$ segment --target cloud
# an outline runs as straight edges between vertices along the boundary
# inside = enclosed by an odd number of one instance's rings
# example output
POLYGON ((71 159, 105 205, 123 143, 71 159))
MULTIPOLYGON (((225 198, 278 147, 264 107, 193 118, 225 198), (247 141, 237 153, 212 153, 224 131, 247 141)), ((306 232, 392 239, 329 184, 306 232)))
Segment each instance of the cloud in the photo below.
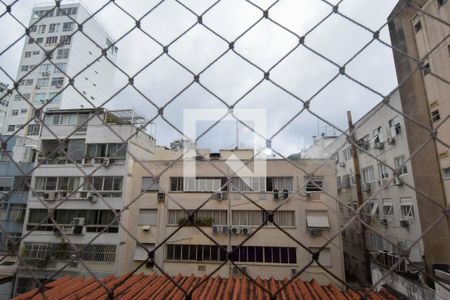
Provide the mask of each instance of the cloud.
MULTIPOLYGON (((183 108, 215 108, 233 104, 240 99, 237 108, 267 108, 270 136, 285 128, 273 138, 273 147, 284 154, 296 153, 311 143, 311 137, 325 131, 332 132, 331 128, 306 111, 288 123, 302 108, 303 103, 288 93, 293 94, 302 100, 312 99, 311 109, 338 128, 346 129, 346 110, 352 110, 355 119, 359 118, 379 101, 380 97, 342 75, 322 89, 338 72, 339 68, 319 55, 325 56, 340 66, 344 64, 373 39, 371 33, 339 15, 334 14, 317 26, 332 10, 331 6, 322 1, 311 0, 305 1, 286 0, 278 2, 270 8, 269 15, 277 24, 264 20, 251 27, 274 1, 254 1, 262 10, 244 1, 235 0, 221 1, 203 15, 202 22, 212 30, 198 24, 180 38, 181 34, 197 22, 196 14, 201 15, 214 1, 186 0, 180 1, 194 12, 191 12, 174 0, 165 1, 158 5, 159 1, 123 1, 116 1, 120 8, 111 3, 95 16, 117 40, 132 28, 136 22, 121 9, 124 9, 136 19, 143 17, 141 25, 146 34, 137 28, 117 43, 119 49, 117 64, 128 76, 118 71, 109 91, 105 91, 105 99, 126 84, 129 76, 135 76, 135 87, 156 105, 165 106, 164 115, 173 125, 181 129, 183 108), (153 63, 148 64, 162 53, 164 45, 169 45, 169 57, 164 54, 153 63), (263 80, 264 73, 270 69, 270 81, 263 80), (305 35, 305 45, 299 45, 298 37, 305 35), (200 73, 200 84, 194 82, 194 75, 200 73), (233 50, 229 49, 229 42, 236 40, 233 50), (290 50, 289 56, 272 68, 290 50), (143 18, 150 9, 154 10, 143 18), (250 63, 256 64, 262 71, 250 63), (202 72, 212 62, 211 66, 202 72)), ((387 94, 397 85, 391 50, 375 40, 345 67, 349 75, 382 94, 387 94)), ((339 7, 340 12, 373 30, 381 29, 381 38, 389 43, 387 28, 383 26, 389 13, 396 4, 394 0, 363 1, 355 0, 344 0, 339 7)), ((157 114, 157 109, 133 88, 129 86, 108 103, 109 108, 134 108, 151 118, 157 114)), ((223 124, 201 139, 200 145, 215 150, 236 145, 234 125, 223 124)), ((7 75, 15 79, 24 39, 0 56, 0 65, 9 75, 0 72, 0 81, 11 83, 7 75)), ((0 19, 0 28, 9 28, 1 31, 0 52, 18 38, 24 31, 14 19, 7 15, 0 19)), ((181 135, 159 117, 153 126, 158 143, 167 145, 181 135)), ((28 24, 34 1, 20 1, 13 6, 12 12, 23 24, 28 24)), ((98 9, 108 1, 86 1, 85 5, 93 12, 98 9)))

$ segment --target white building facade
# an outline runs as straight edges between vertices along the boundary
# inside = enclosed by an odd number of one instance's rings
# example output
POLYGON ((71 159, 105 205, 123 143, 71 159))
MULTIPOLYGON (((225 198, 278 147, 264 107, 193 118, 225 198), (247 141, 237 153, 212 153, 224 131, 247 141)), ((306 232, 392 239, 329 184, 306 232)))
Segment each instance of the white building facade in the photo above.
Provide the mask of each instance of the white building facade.
POLYGON ((25 218, 23 234, 27 236, 22 240, 20 252, 24 264, 19 267, 16 278, 16 292, 20 293, 34 286, 29 270, 40 279, 47 279, 56 276, 88 274, 86 267, 97 276, 102 277, 112 274, 122 274, 118 263, 122 250, 122 244, 125 234, 118 224, 116 217, 126 204, 130 184, 133 180, 131 168, 134 159, 144 160, 152 156, 155 144, 153 138, 141 130, 144 119, 131 111, 112 111, 88 109, 70 109, 46 112, 44 116, 45 123, 49 129, 44 126, 40 139, 39 155, 37 159, 38 166, 33 173, 25 218), (82 251, 79 256, 74 247, 82 251), (65 266, 64 270, 58 273, 65 266))
POLYGON ((85 22, 91 15, 86 8, 79 3, 61 5, 59 9, 54 6, 35 6, 32 11, 29 28, 29 37, 26 38, 17 75, 18 90, 12 94, 3 132, 8 135, 17 134, 38 137, 41 125, 35 119, 21 130, 22 126, 35 117, 35 109, 45 105, 45 109, 74 108, 88 108, 100 106, 110 95, 112 89, 114 76, 114 68, 108 60, 115 61, 117 48, 113 47, 103 53, 101 49, 106 49, 113 43, 111 37, 96 19, 92 18, 85 22), (77 24, 83 24, 80 28, 77 24))

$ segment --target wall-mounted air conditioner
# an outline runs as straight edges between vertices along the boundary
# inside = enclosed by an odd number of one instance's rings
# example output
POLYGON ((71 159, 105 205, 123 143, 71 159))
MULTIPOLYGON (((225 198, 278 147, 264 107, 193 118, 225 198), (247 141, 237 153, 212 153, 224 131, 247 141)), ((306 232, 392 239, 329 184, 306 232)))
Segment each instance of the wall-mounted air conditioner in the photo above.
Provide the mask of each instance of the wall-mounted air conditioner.
POLYGON ((253 232, 252 228, 248 227, 241 227, 240 232, 241 234, 245 235, 249 235, 253 232))
POLYGON ((296 276, 297 272, 298 272, 297 268, 293 267, 290 269, 290 274, 292 277, 296 276))
POLYGON ((212 227, 213 233, 214 235, 218 235, 218 234, 222 233, 222 226, 218 225, 213 225, 212 227))
POLYGON ((54 192, 47 192, 43 193, 43 199, 47 201, 55 201, 56 199, 56 193, 54 192))
POLYGON ((157 199, 159 203, 164 203, 165 201, 165 193, 159 192, 157 196, 157 199))
POLYGON ((345 166, 345 162, 340 162, 339 165, 339 167, 344 168, 345 166))
POLYGON ((232 269, 232 275, 235 276, 241 276, 245 273, 247 273, 247 269, 246 266, 242 265, 238 267, 237 266, 233 266, 232 269))
POLYGON ((232 226, 230 230, 230 233, 233 235, 237 235, 241 233, 241 228, 236 226, 232 226))
POLYGON ((390 136, 387 140, 387 143, 390 145, 394 145, 395 143, 395 138, 391 137, 390 136))
POLYGON ((2 209, 6 208, 7 204, 8 203, 0 203, 0 209, 2 209))
POLYGON ((396 177, 395 179, 394 177, 393 184, 393 185, 398 186, 402 186, 403 184, 403 182, 400 178, 396 177))
POLYGON ((322 235, 322 231, 319 229, 310 228, 309 230, 308 228, 308 232, 311 238, 315 238, 318 237, 322 235))
POLYGON ((82 164, 85 165, 93 165, 94 163, 94 159, 90 158, 83 158, 82 160, 82 164))
POLYGON ((408 228, 409 226, 409 221, 405 219, 401 219, 403 220, 400 220, 400 225, 401 227, 408 228))
POLYGON ((213 199, 219 201, 225 200, 225 196, 223 192, 218 192, 214 194, 213 199))
POLYGON ((382 225, 386 225, 384 226, 388 225, 388 220, 385 218, 380 218, 380 224, 382 225))

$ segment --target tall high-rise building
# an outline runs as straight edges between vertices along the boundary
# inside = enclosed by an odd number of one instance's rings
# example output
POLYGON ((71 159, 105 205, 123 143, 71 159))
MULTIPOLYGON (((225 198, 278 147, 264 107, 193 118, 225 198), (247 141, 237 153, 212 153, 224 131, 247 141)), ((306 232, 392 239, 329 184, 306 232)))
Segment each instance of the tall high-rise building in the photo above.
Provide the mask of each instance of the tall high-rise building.
POLYGON ((450 46, 449 39, 450 29, 447 23, 450 17, 450 2, 442 0, 415 0, 413 6, 404 8, 408 1, 400 0, 389 17, 389 27, 392 44, 395 50, 393 52, 398 80, 401 84, 399 88, 403 113, 410 117, 405 119, 405 132, 408 137, 408 145, 411 153, 416 153, 410 163, 412 170, 415 174, 415 187, 417 191, 417 201, 418 209, 422 212, 420 218, 421 226, 424 231, 431 227, 434 229, 425 234, 423 238, 426 256, 424 258, 427 272, 433 273, 437 266, 450 263, 450 219, 446 217, 436 224, 437 217, 442 215, 442 209, 448 207, 448 200, 450 196, 450 163, 448 146, 450 125, 446 117, 449 112, 449 100, 450 60, 449 56, 450 46), (431 134, 434 130, 439 140, 433 140, 431 134))
POLYGON ((36 109, 45 105, 44 110, 54 109, 81 108, 89 108, 101 106, 104 101, 109 98, 112 88, 114 77, 114 67, 111 62, 115 62, 117 49, 113 44, 111 36, 96 19, 88 11, 84 6, 78 3, 59 6, 43 5, 35 6, 32 11, 29 27, 29 35, 25 41, 16 80, 18 88, 12 95, 4 126, 3 133, 8 135, 15 134, 38 137, 40 129, 39 120, 34 120, 27 124, 30 119, 34 119, 36 109))

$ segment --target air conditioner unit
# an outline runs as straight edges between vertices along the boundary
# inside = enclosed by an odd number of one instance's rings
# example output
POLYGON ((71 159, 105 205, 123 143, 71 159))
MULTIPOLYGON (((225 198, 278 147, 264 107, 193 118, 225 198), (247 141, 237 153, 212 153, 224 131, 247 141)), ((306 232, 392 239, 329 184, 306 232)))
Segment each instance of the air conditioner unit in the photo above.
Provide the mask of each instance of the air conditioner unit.
POLYGON ((249 235, 253 232, 252 228, 248 227, 241 227, 241 231, 240 229, 241 234, 245 235, 249 235))
POLYGON ((4 203, 0 203, 0 209, 2 209, 6 208, 6 205, 8 204, 4 203))
POLYGON ((395 179, 394 177, 393 185, 398 186, 402 186, 403 184, 402 180, 400 178, 396 177, 395 179))
POLYGON ((366 184, 362 184, 361 187, 363 192, 365 192, 369 193, 371 191, 371 187, 369 183, 364 183, 366 184))
POLYGON ((65 200, 67 196, 68 193, 66 192, 60 192, 56 193, 56 198, 59 200, 65 200))
POLYGON ((76 235, 80 235, 84 233, 83 231, 84 227, 85 226, 72 226, 71 229, 71 234, 76 235))
POLYGON ((321 230, 317 229, 308 229, 309 234, 311 238, 315 238, 321 236, 322 232, 321 230))
POLYGON ((61 88, 62 86, 62 84, 58 84, 57 83, 56 88, 61 88))
POLYGON ((345 162, 340 162, 339 165, 339 167, 344 168, 345 166, 345 162))
POLYGON ((379 150, 385 149, 384 148, 384 143, 380 142, 376 143, 375 142, 374 148, 375 148, 379 150))
POLYGON ((405 219, 401 220, 400 221, 400 226, 406 228, 410 227, 409 226, 409 221, 405 219))
POLYGON ((382 225, 386 225, 384 226, 388 225, 388 220, 385 218, 381 218, 380 220, 380 224, 382 225))
POLYGON ((157 196, 158 202, 160 203, 164 203, 165 201, 165 193, 159 192, 157 196))
POLYGON ((273 199, 274 201, 278 201, 279 199, 279 191, 275 189, 273 192, 273 199))
POLYGON ((387 143, 390 145, 394 145, 395 143, 395 138, 391 137, 390 136, 387 140, 387 143))
POLYGON ((35 86, 36 89, 40 89, 42 87, 38 86, 35 86))
POLYGON ((293 267, 290 269, 290 274, 292 277, 297 275, 297 268, 293 267))
POLYGON ((81 217, 75 217, 74 219, 73 217, 72 224, 72 225, 77 226, 84 226, 85 224, 85 218, 81 217))
POLYGON ((242 274, 247 272, 246 266, 242 266, 236 267, 238 266, 233 266, 232 271, 232 275, 235 276, 242 276, 242 274))
POLYGON ((224 225, 224 226, 221 227, 222 233, 225 234, 229 234, 230 230, 229 226, 224 225))
POLYGON ((47 193, 43 193, 43 199, 47 201, 55 201, 56 199, 56 193, 54 192, 45 192, 47 193))
POLYGON ((98 198, 97 194, 93 193, 88 193, 86 199, 91 202, 94 203, 98 202, 97 201, 97 197, 98 198))
POLYGON ((219 201, 220 201, 224 200, 225 196, 224 198, 224 193, 222 192, 217 192, 216 194, 215 192, 213 199, 219 201))
POLYGON ((311 192, 306 192, 306 198, 309 199, 310 199, 312 195, 311 196, 311 192))
POLYGON ((141 228, 142 230, 147 232, 150 231, 150 227, 151 229, 150 225, 145 225, 141 226, 141 228))
POLYGON ((109 158, 105 158, 103 161, 104 168, 105 167, 109 167, 111 163, 110 159, 109 158))
POLYGON ((377 182, 378 186, 383 186, 384 185, 384 181, 382 180, 378 180, 377 182))
POLYGON ((83 158, 82 160, 82 164, 85 165, 92 165, 94 164, 94 160, 91 158, 83 158))
POLYGON ((233 226, 232 228, 231 226, 230 233, 233 235, 237 235, 241 233, 241 228, 239 227, 233 226))
POLYGON ((214 225, 212 226, 213 234, 215 235, 219 235, 217 234, 222 233, 222 229, 220 225, 214 225))

